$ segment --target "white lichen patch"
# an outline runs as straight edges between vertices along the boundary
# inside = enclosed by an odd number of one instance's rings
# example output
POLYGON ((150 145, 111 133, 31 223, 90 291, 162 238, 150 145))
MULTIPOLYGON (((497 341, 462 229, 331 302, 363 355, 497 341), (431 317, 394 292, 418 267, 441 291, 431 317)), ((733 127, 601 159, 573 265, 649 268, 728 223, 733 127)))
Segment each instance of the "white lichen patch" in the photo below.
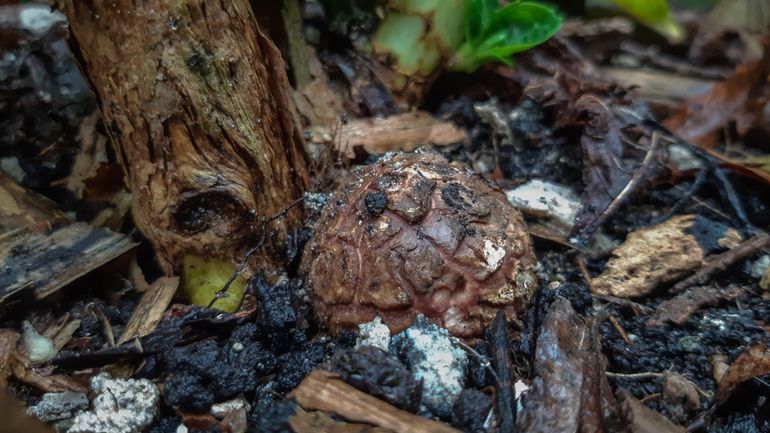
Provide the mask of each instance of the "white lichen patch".
POLYGON ((483 255, 489 272, 494 272, 499 269, 506 254, 505 248, 497 245, 488 239, 484 241, 483 255))
POLYGON ((428 323, 423 316, 419 316, 416 322, 409 328, 397 336, 396 346, 401 346, 406 356, 406 363, 413 373, 416 380, 421 381, 423 385, 421 401, 422 410, 441 416, 449 416, 453 404, 464 387, 468 360, 466 352, 456 345, 446 329, 428 323))
POLYGON ((114 379, 105 372, 91 378, 91 389, 96 395, 92 405, 92 411, 82 412, 75 417, 67 433, 138 433, 151 423, 157 412, 159 392, 156 386, 147 379, 114 379))

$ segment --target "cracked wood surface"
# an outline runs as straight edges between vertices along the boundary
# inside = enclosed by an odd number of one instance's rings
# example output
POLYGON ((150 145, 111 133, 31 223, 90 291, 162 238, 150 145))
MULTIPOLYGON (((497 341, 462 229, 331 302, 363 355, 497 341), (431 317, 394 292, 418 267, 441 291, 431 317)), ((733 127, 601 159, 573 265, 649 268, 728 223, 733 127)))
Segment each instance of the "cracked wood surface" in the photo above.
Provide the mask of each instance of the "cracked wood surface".
MULTIPOLYGON (((301 195, 307 179, 306 164, 301 138, 296 132, 287 95, 288 85, 283 59, 268 38, 260 30, 247 0, 146 0, 117 0, 106 2, 87 0, 67 0, 60 6, 70 21, 73 51, 97 96, 102 114, 133 194, 133 214, 135 222, 155 248, 167 273, 179 269, 184 254, 237 259, 254 239, 262 219, 274 214, 301 195)), ((274 222, 266 247, 253 259, 253 269, 273 275, 284 261, 282 244, 289 228, 298 224, 301 214, 295 208, 284 219, 274 222)))

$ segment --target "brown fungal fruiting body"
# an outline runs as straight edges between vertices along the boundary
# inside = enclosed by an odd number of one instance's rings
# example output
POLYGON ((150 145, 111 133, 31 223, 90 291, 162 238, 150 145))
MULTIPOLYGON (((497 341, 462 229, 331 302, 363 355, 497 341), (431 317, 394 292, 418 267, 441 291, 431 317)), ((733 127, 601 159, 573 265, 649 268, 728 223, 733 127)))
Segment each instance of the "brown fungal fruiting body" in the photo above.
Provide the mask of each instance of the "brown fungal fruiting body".
POLYGON ((314 237, 306 247, 303 266, 312 286, 315 309, 322 322, 334 330, 370 321, 379 315, 392 331, 404 329, 421 313, 458 336, 477 336, 501 308, 510 318, 523 310, 537 285, 534 267, 536 260, 522 216, 507 200, 504 194, 463 165, 448 162, 437 153, 421 153, 388 155, 375 164, 355 170, 324 208, 314 237))

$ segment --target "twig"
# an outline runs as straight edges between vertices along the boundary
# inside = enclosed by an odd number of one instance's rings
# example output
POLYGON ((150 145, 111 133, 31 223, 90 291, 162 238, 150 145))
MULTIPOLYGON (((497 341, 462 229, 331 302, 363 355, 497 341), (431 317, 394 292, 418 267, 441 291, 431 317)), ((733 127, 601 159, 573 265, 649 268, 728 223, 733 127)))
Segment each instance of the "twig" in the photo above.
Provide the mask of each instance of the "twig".
POLYGON ((110 347, 115 347, 116 345, 113 329, 109 320, 103 312, 100 307, 95 307, 94 311, 101 321, 104 327, 106 337, 110 347))
POLYGON ((713 160, 709 160, 709 163, 716 178, 719 182, 719 189, 723 191, 723 192, 738 218, 743 225, 743 228, 749 232, 753 232, 755 229, 751 223, 740 199, 732 184, 724 172, 713 160))
POLYGON ((711 256, 707 258, 704 265, 691 276, 679 282, 670 289, 670 293, 675 294, 679 293, 694 285, 704 284, 709 280, 712 275, 723 271, 736 262, 745 258, 770 245, 770 235, 767 233, 761 233, 743 242, 734 248, 723 253, 711 256))
POLYGON ((588 270, 583 256, 580 254, 576 256, 576 262, 581 273, 592 294, 595 293, 593 283, 593 279, 590 274, 588 270))
POLYGON ((490 358, 481 354, 459 338, 451 336, 451 340, 466 351, 479 360, 480 365, 491 374, 497 386, 502 386, 500 379, 495 370, 492 366, 490 358))
POLYGON ((607 377, 613 378, 634 379, 641 379, 639 380, 647 379, 663 377, 664 373, 654 372, 628 373, 620 373, 606 372, 607 377))
POLYGON ((659 147, 660 139, 658 131, 652 131, 651 143, 645 157, 639 167, 635 170, 633 175, 624 188, 617 194, 606 208, 588 225, 582 229, 577 239, 584 240, 608 219, 624 203, 627 198, 637 190, 648 169, 652 163, 659 147))
POLYGON ((241 262, 234 272, 222 288, 217 292, 208 305, 208 308, 212 308, 215 302, 227 296, 227 291, 231 285, 245 268, 250 257, 261 249, 266 238, 267 234, 267 226, 272 222, 286 215, 286 213, 298 204, 303 202, 305 198, 304 196, 297 199, 281 210, 264 221, 261 226, 260 238, 254 246, 246 252, 241 262))
POLYGON ((637 316, 641 313, 649 313, 653 312, 653 309, 649 307, 630 300, 609 295, 594 295, 598 298, 608 302, 614 304, 632 309, 637 316))
POLYGON ((609 316, 609 320, 615 328, 627 345, 631 345, 633 344, 620 324, 614 316, 609 316))
POLYGON ((703 161, 706 168, 709 172, 714 173, 715 177, 718 182, 718 187, 723 196, 726 197, 737 217, 743 225, 744 230, 750 233, 756 233, 757 229, 750 222, 740 199, 732 184, 720 166, 721 162, 715 157, 702 148, 687 142, 659 123, 651 119, 646 119, 638 126, 643 127, 652 133, 659 132, 663 133, 672 142, 686 147, 694 153, 696 157, 703 161))

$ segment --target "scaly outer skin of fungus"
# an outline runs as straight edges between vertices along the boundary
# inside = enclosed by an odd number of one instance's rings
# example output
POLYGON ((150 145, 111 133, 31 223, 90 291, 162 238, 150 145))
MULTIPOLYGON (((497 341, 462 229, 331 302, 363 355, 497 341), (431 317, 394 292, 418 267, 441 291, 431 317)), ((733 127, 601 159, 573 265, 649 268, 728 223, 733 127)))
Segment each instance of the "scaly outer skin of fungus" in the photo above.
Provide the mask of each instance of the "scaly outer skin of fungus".
POLYGON ((522 215, 507 201, 504 194, 462 164, 448 162, 437 153, 391 154, 372 165, 356 169, 326 206, 320 218, 315 235, 306 246, 302 267, 312 286, 314 307, 321 321, 332 330, 351 328, 380 316, 394 333, 407 328, 419 313, 445 327, 455 336, 466 337, 478 336, 501 308, 510 319, 524 310, 536 287, 535 257, 522 215))

